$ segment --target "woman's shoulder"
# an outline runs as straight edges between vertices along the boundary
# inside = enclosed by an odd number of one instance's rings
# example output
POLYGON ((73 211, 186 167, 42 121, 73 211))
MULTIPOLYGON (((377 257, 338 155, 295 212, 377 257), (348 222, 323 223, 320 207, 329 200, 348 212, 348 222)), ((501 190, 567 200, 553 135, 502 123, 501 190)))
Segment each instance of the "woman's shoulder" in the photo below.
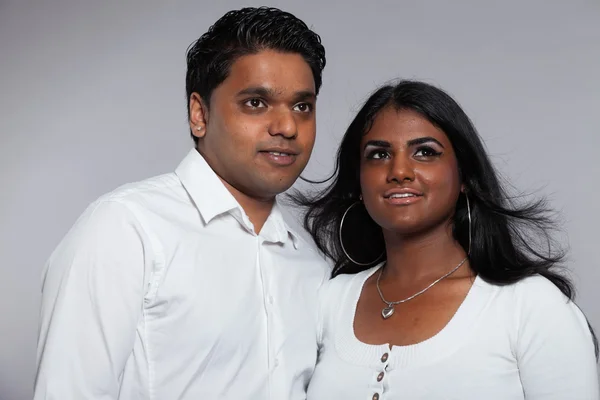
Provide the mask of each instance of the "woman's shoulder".
POLYGON ((503 290, 508 295, 515 301, 519 303, 542 306, 546 306, 560 304, 569 304, 570 300, 551 280, 541 275, 537 274, 522 279, 515 283, 506 285, 503 290))
POLYGON ((322 286, 319 292, 319 304, 326 309, 328 309, 330 304, 335 304, 337 308, 341 304, 348 304, 352 303, 350 299, 357 297, 362 290, 364 283, 381 265, 376 266, 360 272, 351 274, 339 274, 325 282, 322 286))
POLYGON ((364 282, 381 266, 378 265, 360 272, 351 274, 337 274, 334 278, 330 279, 323 284, 322 291, 323 294, 338 296, 343 292, 350 290, 355 286, 359 286, 361 289, 364 282))
POLYGON ((534 327, 540 325, 557 325, 569 321, 583 324, 586 320, 578 306, 568 297, 550 279, 538 274, 524 278, 517 282, 512 284, 501 286, 499 290, 499 298, 504 304, 512 309, 511 313, 515 319, 517 326, 527 326, 534 327))

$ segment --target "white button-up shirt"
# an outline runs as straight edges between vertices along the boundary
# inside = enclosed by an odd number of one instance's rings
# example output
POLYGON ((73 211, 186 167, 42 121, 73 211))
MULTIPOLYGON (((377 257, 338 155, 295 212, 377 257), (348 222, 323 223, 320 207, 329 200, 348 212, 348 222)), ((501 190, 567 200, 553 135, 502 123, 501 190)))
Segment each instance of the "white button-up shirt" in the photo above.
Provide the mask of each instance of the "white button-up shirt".
POLYGON ((325 260, 286 225, 277 203, 258 235, 241 207, 197 151, 192 150, 175 172, 125 186, 100 198, 87 209, 51 256, 44 274, 35 399, 77 400, 140 399, 244 399, 271 400, 305 399, 305 390, 316 363, 316 293, 330 272, 325 260))

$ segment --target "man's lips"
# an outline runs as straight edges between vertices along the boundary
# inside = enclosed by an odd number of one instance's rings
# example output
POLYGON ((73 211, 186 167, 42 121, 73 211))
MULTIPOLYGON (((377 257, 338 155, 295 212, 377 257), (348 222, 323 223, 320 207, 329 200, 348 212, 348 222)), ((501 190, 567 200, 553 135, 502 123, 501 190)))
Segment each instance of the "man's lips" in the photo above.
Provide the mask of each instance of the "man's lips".
POLYGON ((265 157, 271 164, 278 166, 288 166, 294 163, 298 154, 298 152, 294 150, 285 148, 268 148, 270 149, 261 150, 259 153, 265 157))
POLYGON ((259 151, 262 153, 269 153, 277 155, 291 156, 295 156, 299 154, 300 153, 296 150, 292 148, 286 147, 272 147, 265 149, 259 151))

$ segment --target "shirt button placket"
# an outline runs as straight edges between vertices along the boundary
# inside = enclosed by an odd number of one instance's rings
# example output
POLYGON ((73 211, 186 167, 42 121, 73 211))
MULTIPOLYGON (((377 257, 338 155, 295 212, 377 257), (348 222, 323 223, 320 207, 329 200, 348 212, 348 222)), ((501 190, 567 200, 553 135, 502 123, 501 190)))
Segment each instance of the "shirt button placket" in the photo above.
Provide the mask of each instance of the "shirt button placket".
POLYGON ((266 322, 267 348, 269 363, 269 399, 276 398, 276 389, 273 387, 277 382, 272 375, 274 371, 277 367, 278 361, 275 356, 273 328, 274 321, 270 298, 269 274, 270 272, 268 267, 269 259, 264 248, 264 241, 259 235, 257 238, 258 264, 262 283, 263 297, 265 300, 266 322))
MULTIPOLYGON (((387 352, 382 355, 380 360, 384 365, 384 369, 387 368, 387 362, 389 358, 389 352, 388 354, 387 352)), ((376 378, 377 382, 381 382, 385 376, 385 372, 381 371, 377 376, 376 378)), ((379 400, 380 398, 380 393, 376 392, 372 395, 372 400, 379 400)))

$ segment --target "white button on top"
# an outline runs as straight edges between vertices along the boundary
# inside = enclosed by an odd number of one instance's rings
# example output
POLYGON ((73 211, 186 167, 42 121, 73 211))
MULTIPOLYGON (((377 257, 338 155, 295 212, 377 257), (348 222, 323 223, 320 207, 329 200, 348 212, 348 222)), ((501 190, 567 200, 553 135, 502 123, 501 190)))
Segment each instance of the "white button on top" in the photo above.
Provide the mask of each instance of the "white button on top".
POLYGON ((274 302, 273 296, 269 295, 268 298, 268 300, 269 304, 273 304, 274 302))

